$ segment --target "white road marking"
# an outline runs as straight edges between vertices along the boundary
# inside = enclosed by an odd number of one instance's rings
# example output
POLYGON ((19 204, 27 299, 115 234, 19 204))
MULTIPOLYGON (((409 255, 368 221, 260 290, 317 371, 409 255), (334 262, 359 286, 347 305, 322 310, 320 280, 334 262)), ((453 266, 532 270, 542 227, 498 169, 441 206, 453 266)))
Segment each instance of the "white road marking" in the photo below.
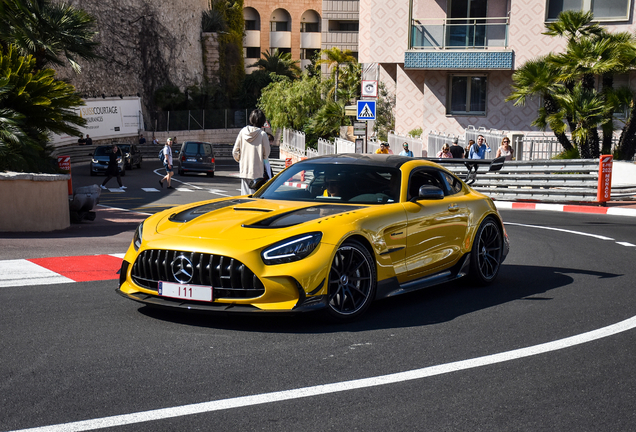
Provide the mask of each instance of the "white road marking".
POLYGON ((143 191, 148 192, 161 192, 158 189, 154 188, 142 188, 143 191))
POLYGON ((68 423, 19 430, 14 432, 59 432, 84 431, 132 424, 244 407, 310 397, 409 381, 500 363, 555 351, 590 342, 636 328, 636 316, 612 325, 574 336, 533 346, 485 356, 408 371, 373 377, 289 390, 252 395, 147 411, 68 423))
POLYGON ((505 225, 516 226, 528 227, 542 229, 546 230, 555 231, 567 233, 590 237, 602 240, 614 241, 614 239, 609 237, 570 230, 541 226, 529 225, 525 224, 513 223, 504 222, 505 225))
POLYGON ((41 285, 70 283, 74 283, 73 280, 24 259, 19 259, 15 260, 6 260, 0 261, 0 274, 2 277, 0 280, 0 287, 9 287, 22 286, 41 285))
POLYGON ((183 192, 194 192, 193 190, 188 188, 182 187, 181 187, 174 188, 178 191, 183 192))
POLYGON ((633 244, 628 242, 616 242, 617 244, 628 247, 636 247, 636 245, 633 244))

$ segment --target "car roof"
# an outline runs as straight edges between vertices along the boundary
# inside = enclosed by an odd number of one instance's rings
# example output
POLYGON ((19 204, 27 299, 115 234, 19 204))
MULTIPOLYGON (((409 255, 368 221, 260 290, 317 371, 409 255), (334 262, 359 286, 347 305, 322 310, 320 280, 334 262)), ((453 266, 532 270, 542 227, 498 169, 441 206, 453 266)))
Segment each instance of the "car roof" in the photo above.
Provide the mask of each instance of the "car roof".
POLYGON ((390 168, 399 168, 406 163, 415 161, 422 162, 423 165, 434 165, 431 162, 406 156, 373 154, 365 154, 350 153, 346 154, 338 154, 319 156, 298 163, 305 163, 330 165, 337 164, 378 166, 390 168))

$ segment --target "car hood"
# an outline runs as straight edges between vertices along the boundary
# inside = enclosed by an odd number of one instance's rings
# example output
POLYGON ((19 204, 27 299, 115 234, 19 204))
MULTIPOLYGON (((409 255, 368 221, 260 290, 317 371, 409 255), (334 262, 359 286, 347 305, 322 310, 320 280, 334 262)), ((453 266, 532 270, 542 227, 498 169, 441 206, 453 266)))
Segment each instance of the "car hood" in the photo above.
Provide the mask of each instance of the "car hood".
POLYGON ((226 200, 200 203, 186 207, 181 207, 164 213, 156 225, 157 234, 205 239, 222 239, 240 241, 259 238, 273 234, 272 230, 287 229, 338 215, 354 212, 365 207, 353 205, 323 204, 293 201, 280 201, 246 198, 235 198, 226 200))

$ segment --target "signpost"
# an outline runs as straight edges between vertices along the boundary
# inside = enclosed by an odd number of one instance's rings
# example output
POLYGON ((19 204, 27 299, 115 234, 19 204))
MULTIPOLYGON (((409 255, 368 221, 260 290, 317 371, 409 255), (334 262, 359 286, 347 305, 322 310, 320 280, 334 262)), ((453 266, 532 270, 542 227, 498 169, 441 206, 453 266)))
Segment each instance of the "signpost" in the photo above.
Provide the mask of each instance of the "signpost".
MULTIPOLYGON (((66 172, 70 177, 71 173, 71 165, 70 156, 59 156, 57 157, 58 161, 58 167, 62 170, 66 172)), ((68 195, 73 195, 72 180, 73 179, 69 178, 68 183, 68 195)))
POLYGON ((356 115, 357 120, 363 120, 367 121, 376 119, 376 101, 368 100, 358 100, 357 103, 357 117, 356 115))

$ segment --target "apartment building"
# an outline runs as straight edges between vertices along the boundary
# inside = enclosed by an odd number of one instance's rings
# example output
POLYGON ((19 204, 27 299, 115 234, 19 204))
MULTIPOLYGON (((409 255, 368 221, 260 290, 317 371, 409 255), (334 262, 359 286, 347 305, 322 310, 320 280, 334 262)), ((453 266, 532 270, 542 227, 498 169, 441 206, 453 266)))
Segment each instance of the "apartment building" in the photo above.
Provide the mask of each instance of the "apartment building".
MULTIPOLYGON (((426 134, 431 130, 460 135, 469 126, 506 131, 537 131, 531 124, 536 117, 539 101, 531 100, 523 107, 515 107, 504 99, 509 95, 514 70, 528 60, 564 49, 564 40, 543 35, 546 22, 554 20, 562 10, 591 10, 598 21, 610 31, 634 31, 636 26, 633 22, 633 0, 360 0, 359 62, 377 64, 377 77, 396 94, 396 130, 403 133, 421 127, 426 134)), ((634 76, 618 77, 636 88, 634 76)))
POLYGON ((343 50, 348 49, 357 54, 358 35, 358 12, 359 0, 245 0, 244 5, 245 31, 244 52, 246 69, 248 73, 252 70, 248 66, 258 60, 264 51, 276 49, 280 52, 289 52, 293 59, 300 60, 301 69, 307 66, 314 55, 322 49, 336 46, 343 50))

